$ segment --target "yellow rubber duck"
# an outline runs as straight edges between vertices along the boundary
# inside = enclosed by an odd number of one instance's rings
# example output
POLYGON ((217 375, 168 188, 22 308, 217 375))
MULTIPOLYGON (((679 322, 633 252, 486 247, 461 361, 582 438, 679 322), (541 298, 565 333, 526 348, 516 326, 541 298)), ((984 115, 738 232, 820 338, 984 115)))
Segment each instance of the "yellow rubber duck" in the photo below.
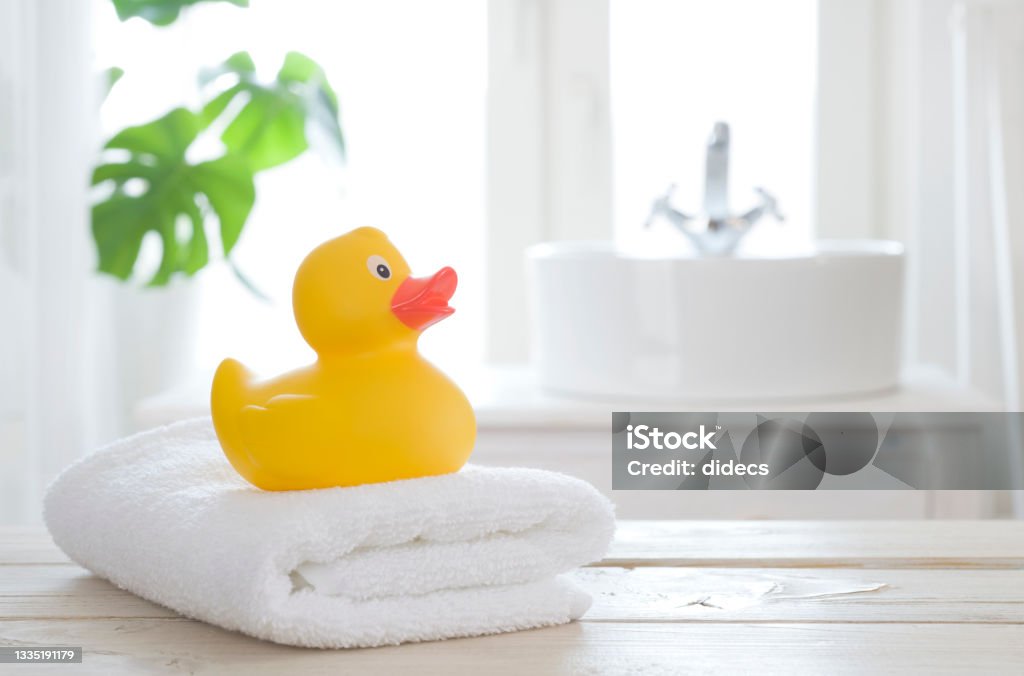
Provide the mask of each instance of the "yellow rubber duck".
POLYGON ((222 361, 212 381, 211 406, 214 426, 223 451, 234 468, 252 484, 266 490, 293 490, 356 485, 451 473, 463 467, 475 445, 476 419, 467 398, 452 381, 417 353, 420 331, 454 313, 448 303, 458 283, 455 271, 447 266, 429 278, 411 278, 409 266, 382 231, 364 226, 316 247, 301 263, 293 284, 293 310, 300 333, 319 356, 314 364, 259 382, 238 360, 222 361))

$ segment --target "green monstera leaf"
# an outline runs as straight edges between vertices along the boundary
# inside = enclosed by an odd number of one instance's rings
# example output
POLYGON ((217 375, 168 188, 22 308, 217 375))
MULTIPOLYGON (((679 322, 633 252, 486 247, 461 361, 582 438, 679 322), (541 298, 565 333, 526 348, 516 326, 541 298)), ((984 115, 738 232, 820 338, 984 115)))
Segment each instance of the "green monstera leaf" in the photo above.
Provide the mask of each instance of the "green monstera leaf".
MULTIPOLYGON (((221 66, 201 73, 200 84, 204 87, 221 78, 233 78, 223 91, 212 96, 198 112, 178 107, 155 121, 121 130, 104 146, 105 161, 94 169, 93 184, 107 189, 92 210, 92 228, 99 255, 99 270, 125 280, 132 277, 143 240, 151 233, 157 233, 162 244, 161 264, 149 284, 164 285, 176 274, 192 275, 207 264, 211 256, 205 225, 214 216, 219 224, 221 243, 225 258, 242 283, 261 296, 230 258, 255 202, 254 173, 294 160, 307 149, 313 136, 326 140, 339 159, 344 159, 344 142, 339 121, 337 98, 318 63, 297 52, 288 53, 273 83, 260 83, 251 57, 242 51, 228 58, 221 66), (222 157, 202 162, 189 161, 188 152, 197 137, 217 121, 225 151, 222 157), (128 158, 113 158, 117 152, 128 158)), ((179 7, 192 3, 181 0, 174 4, 179 7)))
POLYGON ((238 96, 246 100, 224 129, 221 138, 230 154, 247 158, 253 171, 261 171, 283 164, 302 154, 309 146, 309 138, 314 124, 340 160, 344 158, 345 144, 339 121, 337 96, 327 80, 323 70, 315 61, 297 52, 288 53, 274 81, 262 84, 257 78, 255 65, 247 52, 239 52, 228 59, 219 67, 205 71, 200 76, 200 85, 205 86, 222 77, 233 77, 234 83, 206 104, 200 116, 207 124, 221 115, 238 96))
POLYGON ((112 0, 120 20, 125 21, 131 18, 138 17, 143 19, 154 25, 165 26, 172 24, 178 17, 181 11, 186 7, 204 2, 226 2, 241 7, 248 7, 248 0, 112 0))
POLYGON ((226 257, 237 242, 255 200, 253 175, 246 160, 229 154, 215 160, 193 163, 186 158, 186 151, 204 127, 203 117, 184 108, 177 108, 153 122, 124 129, 107 142, 105 149, 127 152, 127 159, 98 165, 93 172, 93 185, 108 185, 111 189, 109 196, 95 204, 92 211, 92 229, 99 255, 99 270, 124 280, 131 277, 143 239, 150 232, 158 233, 162 246, 162 262, 149 284, 157 286, 166 284, 176 272, 192 275, 209 261, 209 247, 204 226, 208 215, 215 215, 219 223, 222 247, 226 257))

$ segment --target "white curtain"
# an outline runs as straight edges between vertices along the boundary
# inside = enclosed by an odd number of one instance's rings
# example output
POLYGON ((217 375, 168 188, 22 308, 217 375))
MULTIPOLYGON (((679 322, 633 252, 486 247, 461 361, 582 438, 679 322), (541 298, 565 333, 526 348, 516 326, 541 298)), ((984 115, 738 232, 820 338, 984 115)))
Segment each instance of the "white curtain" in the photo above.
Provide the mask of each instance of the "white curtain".
POLYGON ((89 30, 91 3, 78 0, 6 0, 0 4, 0 379, 0 523, 39 521, 39 501, 45 487, 61 468, 97 443, 111 437, 121 427, 122 407, 114 361, 110 284, 96 278, 88 222, 88 180, 95 149, 97 75, 93 72, 89 30))
POLYGON ((1024 330, 1024 312, 1019 308, 1024 296, 1024 238, 1020 234, 1024 209, 1020 187, 1024 179, 1024 84, 1019 75, 1024 63, 1024 8, 1019 3, 966 0, 955 3, 951 19, 954 159, 953 186, 957 314, 958 372, 964 382, 997 396, 1009 409, 1020 410, 1022 374, 1020 360, 1024 330))
MULTIPOLYGON (((956 165, 957 234, 962 251, 958 288, 962 306, 959 313, 963 378, 973 385, 996 393, 1008 410, 1022 411, 1021 391, 1024 378, 1020 356, 1024 348, 1024 237, 1021 233, 1024 216, 1024 198, 1019 187, 1024 183, 1024 85, 1019 74, 1024 62, 1024 7, 1015 2, 964 0, 956 5, 953 22, 956 165)), ((1024 518, 1024 491, 1012 492, 1015 515, 1024 518)), ((1012 458, 1018 481, 1024 478, 1024 459, 1017 454, 1012 458)))
POLYGON ((1019 234, 1024 205, 1019 187, 1024 178, 1024 81, 1019 76, 1024 60, 1024 3, 984 0, 895 0, 885 3, 880 53, 881 100, 877 139, 880 161, 877 173, 885 199, 880 203, 879 216, 892 231, 908 231, 909 274, 907 354, 910 362, 939 366, 954 375, 962 386, 978 389, 1009 408, 1019 406, 1022 377, 1019 358, 1024 334, 1024 313, 1019 308, 1024 298, 1024 239, 1019 234))

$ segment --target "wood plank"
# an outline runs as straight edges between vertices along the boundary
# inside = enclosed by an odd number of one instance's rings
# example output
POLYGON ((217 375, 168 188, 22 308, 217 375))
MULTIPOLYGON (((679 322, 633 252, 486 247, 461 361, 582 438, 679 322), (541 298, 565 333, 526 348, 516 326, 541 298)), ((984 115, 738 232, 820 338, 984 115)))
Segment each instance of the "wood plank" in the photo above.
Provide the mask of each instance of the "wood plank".
POLYGON ((28 527, 0 526, 0 566, 12 564, 68 564, 72 562, 56 547, 45 528, 41 527, 28 527))
POLYGON ((702 624, 583 623, 495 636, 350 651, 305 650, 265 643, 189 620, 110 620, 12 621, 0 623, 0 644, 21 646, 84 645, 84 662, 74 668, 75 674, 152 673, 280 674, 391 673, 442 674, 603 673, 803 673, 858 674, 912 669, 920 672, 1003 673, 1017 672, 1024 661, 1024 627, 1017 625, 748 624, 744 625, 702 624))
MULTIPOLYGON (((614 566, 779 567, 931 568, 1024 568, 1024 521, 894 521, 890 522, 846 521, 816 522, 780 521, 621 521, 608 555, 600 565, 614 566)), ((33 563, 46 564, 70 562, 54 545, 44 530, 36 528, 0 528, 0 565, 33 563)))
MULTIPOLYGON (((588 621, 743 622, 817 622, 1024 623, 1024 570, 962 571, 955 570, 727 569, 671 568, 587 568, 573 575, 595 598, 594 604, 584 619, 588 621)), ((7 566, 0 577, 0 619, 95 618, 152 619, 177 617, 176 613, 124 591, 78 567, 62 565, 7 566)))
POLYGON ((30 565, 9 565, 0 570, 0 621, 15 618, 23 619, 110 618, 178 618, 177 612, 152 603, 124 590, 76 565, 57 565, 34 564, 30 565))
MULTIPOLYGON (((659 565, 709 567, 753 567, 1015 568, 1024 567, 1024 521, 809 522, 685 521, 622 521, 608 555, 600 565, 621 566, 659 565)), ((71 563, 54 545, 44 530, 33 528, 0 528, 0 565, 71 563)))
POLYGON ((622 567, 647 566, 736 567, 778 568, 786 567, 901 568, 1000 568, 1011 569, 1024 567, 1024 521, 907 521, 873 522, 840 521, 826 522, 764 521, 622 521, 607 557, 598 565, 622 567))
POLYGON ((991 623, 1024 624, 1024 570, 916 570, 894 569, 851 570, 826 568, 818 569, 791 569, 619 568, 584 568, 573 575, 594 597, 594 603, 584 621, 717 622, 780 622, 963 623, 991 623))

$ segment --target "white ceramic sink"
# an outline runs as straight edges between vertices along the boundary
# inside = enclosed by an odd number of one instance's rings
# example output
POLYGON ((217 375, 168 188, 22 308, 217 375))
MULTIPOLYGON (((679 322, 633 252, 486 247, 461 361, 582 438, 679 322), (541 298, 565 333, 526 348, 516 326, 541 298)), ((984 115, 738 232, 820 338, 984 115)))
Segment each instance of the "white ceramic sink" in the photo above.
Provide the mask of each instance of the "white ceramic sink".
POLYGON ((528 251, 532 321, 532 351, 542 384, 550 390, 578 395, 709 402, 844 396, 882 391, 896 386, 900 364, 903 303, 903 247, 894 241, 819 241, 813 254, 775 258, 740 257, 644 256, 623 253, 610 242, 567 242, 539 244, 528 251))

